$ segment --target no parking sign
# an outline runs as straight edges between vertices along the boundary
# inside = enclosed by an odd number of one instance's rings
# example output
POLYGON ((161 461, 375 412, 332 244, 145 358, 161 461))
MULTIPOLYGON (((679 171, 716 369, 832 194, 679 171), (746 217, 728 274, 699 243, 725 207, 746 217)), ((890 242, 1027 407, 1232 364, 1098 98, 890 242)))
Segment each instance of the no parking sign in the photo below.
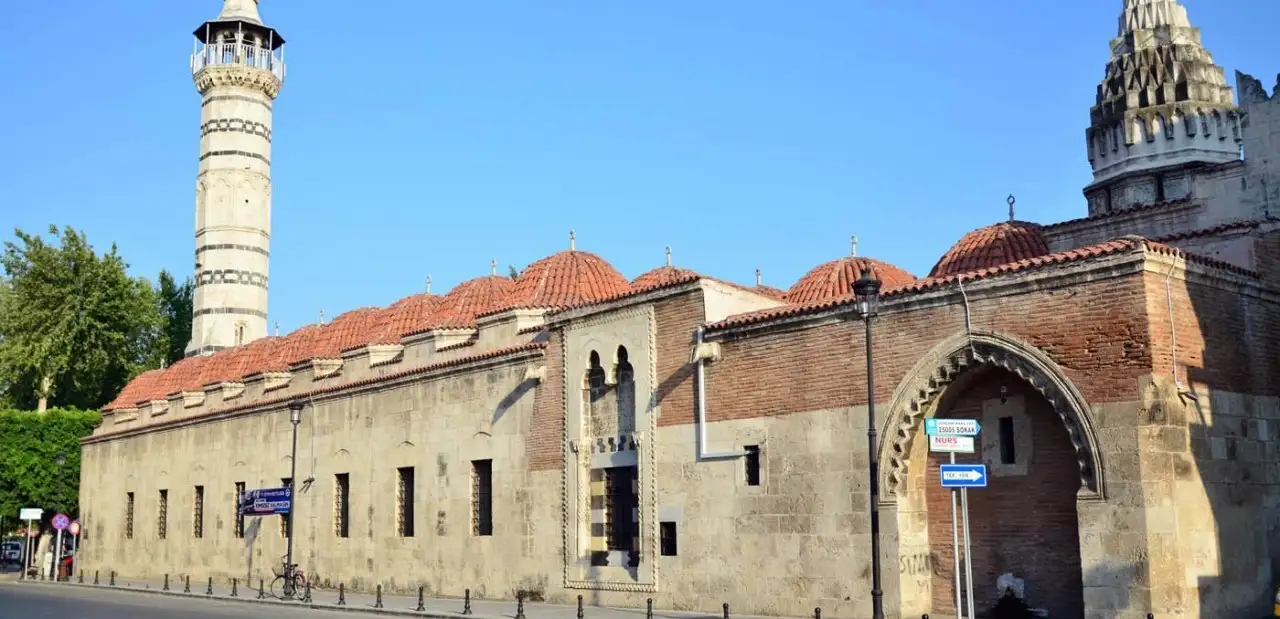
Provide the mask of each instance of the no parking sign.
POLYGON ((55 530, 60 531, 67 529, 70 524, 70 520, 68 516, 60 513, 54 516, 52 520, 52 525, 55 530))

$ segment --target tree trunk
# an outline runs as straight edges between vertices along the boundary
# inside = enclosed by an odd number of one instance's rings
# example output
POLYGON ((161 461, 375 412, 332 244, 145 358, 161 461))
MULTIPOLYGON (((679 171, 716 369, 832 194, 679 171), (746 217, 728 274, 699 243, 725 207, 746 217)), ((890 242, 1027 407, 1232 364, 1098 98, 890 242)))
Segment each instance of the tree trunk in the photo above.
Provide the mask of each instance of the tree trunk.
POLYGON ((37 410, 38 413, 43 413, 47 411, 48 400, 48 396, 51 386, 51 378, 45 375, 41 380, 37 410))

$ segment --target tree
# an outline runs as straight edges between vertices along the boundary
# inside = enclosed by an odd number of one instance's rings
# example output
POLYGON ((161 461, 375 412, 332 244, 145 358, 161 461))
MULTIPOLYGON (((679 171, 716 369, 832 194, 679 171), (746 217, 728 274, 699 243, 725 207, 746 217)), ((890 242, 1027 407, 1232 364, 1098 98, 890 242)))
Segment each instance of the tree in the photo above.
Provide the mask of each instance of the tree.
POLYGON ((167 351, 165 357, 166 364, 171 365, 184 358, 186 346, 191 338, 194 284, 189 276, 180 286, 167 270, 163 270, 159 273, 157 294, 161 313, 164 319, 167 351))
POLYGON ((54 409, 41 415, 13 410, 0 410, 0 511, 11 525, 22 507, 44 508, 46 521, 59 512, 77 516, 81 450, 78 440, 89 435, 100 420, 98 412, 54 409))
POLYGON ((155 291, 146 279, 129 277, 126 264, 113 244, 109 252, 98 256, 83 234, 69 227, 60 231, 52 225, 48 233, 59 238, 56 246, 46 242, 44 238, 15 230, 16 241, 6 242, 0 260, 7 284, 0 300, 0 381, 11 404, 25 409, 48 404, 94 410, 108 403, 139 371, 159 365, 166 351, 162 346, 164 322, 155 291))

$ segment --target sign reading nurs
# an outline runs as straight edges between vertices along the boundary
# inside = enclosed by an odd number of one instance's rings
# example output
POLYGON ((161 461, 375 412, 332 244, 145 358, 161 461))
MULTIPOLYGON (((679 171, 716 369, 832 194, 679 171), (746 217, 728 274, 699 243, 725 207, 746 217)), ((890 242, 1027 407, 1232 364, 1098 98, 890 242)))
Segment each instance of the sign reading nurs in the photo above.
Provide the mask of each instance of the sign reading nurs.
POLYGON ((952 453, 975 453, 975 439, 971 436, 933 435, 929 437, 931 452, 952 453))

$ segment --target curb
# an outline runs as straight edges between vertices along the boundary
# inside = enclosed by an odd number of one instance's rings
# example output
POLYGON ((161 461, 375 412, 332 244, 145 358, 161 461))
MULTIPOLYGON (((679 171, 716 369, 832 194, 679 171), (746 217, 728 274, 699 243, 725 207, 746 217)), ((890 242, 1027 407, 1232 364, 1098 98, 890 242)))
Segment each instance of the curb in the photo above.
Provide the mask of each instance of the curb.
POLYGON ((68 587, 93 590, 107 590, 128 593, 140 593, 188 599, 204 599, 262 605, 275 605, 281 607, 381 615, 424 617, 434 619, 507 619, 507 618, 473 614, 465 615, 458 613, 427 610, 423 611, 345 605, 309 603, 292 603, 276 600, 263 600, 245 597, 214 596, 210 595, 128 587, 84 584, 67 582, 57 583, 42 581, 13 581, 26 586, 38 586, 52 588, 68 587))

